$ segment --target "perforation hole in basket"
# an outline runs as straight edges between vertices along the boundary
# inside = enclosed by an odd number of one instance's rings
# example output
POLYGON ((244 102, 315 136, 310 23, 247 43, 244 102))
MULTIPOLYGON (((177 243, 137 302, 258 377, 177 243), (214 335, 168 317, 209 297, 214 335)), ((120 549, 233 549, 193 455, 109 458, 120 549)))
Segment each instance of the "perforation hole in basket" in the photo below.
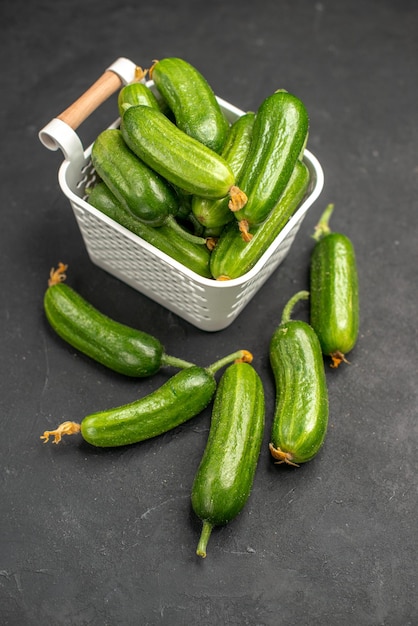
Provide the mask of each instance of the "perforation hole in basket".
MULTIPOLYGON (((81 170, 82 177, 80 179, 76 184, 76 188, 80 190, 84 193, 86 189, 93 186, 98 182, 99 178, 90 159, 86 164, 81 170)), ((82 197, 85 201, 87 198, 87 193, 82 197)))
POLYGON ((131 285, 139 291, 148 295, 163 303, 170 309, 185 312, 199 320, 208 318, 208 308, 203 288, 195 283, 187 276, 180 273, 178 269, 168 264, 165 260, 154 254, 147 248, 143 247, 139 239, 130 237, 119 231, 112 225, 87 212, 76 212, 77 217, 87 249, 95 262, 131 285))

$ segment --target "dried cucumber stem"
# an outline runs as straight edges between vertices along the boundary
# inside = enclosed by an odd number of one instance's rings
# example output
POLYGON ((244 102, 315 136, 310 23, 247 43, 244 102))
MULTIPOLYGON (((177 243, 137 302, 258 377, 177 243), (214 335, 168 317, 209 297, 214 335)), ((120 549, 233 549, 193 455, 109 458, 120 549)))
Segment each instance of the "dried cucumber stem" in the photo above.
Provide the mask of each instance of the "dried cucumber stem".
POLYGON ((347 364, 351 363, 346 359, 346 358, 344 354, 340 351, 337 351, 332 353, 331 352, 330 356, 332 360, 330 367, 335 369, 339 367, 339 365, 343 362, 347 364))
POLYGON ((152 66, 149 68, 148 73, 150 79, 152 79, 153 71, 156 64, 158 63, 158 59, 154 59, 152 62, 152 66))
POLYGON ((241 363, 239 362, 246 363, 252 363, 253 359, 253 357, 252 353, 245 349, 240 351, 241 355, 236 358, 234 362, 237 363, 241 363))
POLYGON ((69 266, 60 262, 57 269, 51 268, 50 272, 50 276, 48 282, 49 287, 64 281, 66 280, 66 275, 65 273, 69 266))
POLYGON ((218 239, 214 237, 207 237, 206 240, 206 247, 210 250, 208 251, 212 251, 216 246, 218 239))
POLYGON ((291 460, 293 458, 291 452, 284 452, 279 448, 277 448, 270 442, 269 447, 270 452, 274 459, 276 459, 276 464, 282 464, 284 463, 295 467, 299 467, 299 465, 295 463, 291 460))
POLYGON ((238 226, 241 233, 242 239, 246 242, 250 242, 253 237, 253 236, 249 231, 249 224, 247 220, 243 219, 238 222, 238 226))
POLYGON ((238 211, 244 207, 248 200, 247 196, 237 185, 232 185, 229 190, 229 194, 230 198, 228 205, 229 209, 234 212, 238 211))
POLYGON ((48 443, 50 435, 54 437, 53 443, 58 444, 61 440, 63 435, 71 435, 79 433, 81 427, 78 423, 70 421, 66 421, 61 424, 54 430, 50 431, 45 431, 43 435, 39 439, 44 439, 44 443, 48 443))
POLYGON ((143 80, 146 76, 146 75, 149 70, 145 69, 145 70, 141 67, 137 65, 135 69, 134 82, 139 82, 143 80))

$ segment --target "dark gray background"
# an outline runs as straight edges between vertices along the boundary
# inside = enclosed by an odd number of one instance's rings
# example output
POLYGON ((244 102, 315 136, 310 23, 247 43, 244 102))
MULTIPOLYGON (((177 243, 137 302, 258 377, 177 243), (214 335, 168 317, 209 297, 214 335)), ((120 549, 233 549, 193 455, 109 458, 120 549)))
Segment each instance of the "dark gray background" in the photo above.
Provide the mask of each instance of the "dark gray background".
MULTIPOLYGON (((1 422, 0 621, 4 626, 269 625, 415 626, 418 622, 417 577, 417 314, 418 80, 418 4, 411 0, 269 1, 232 3, 158 0, 149 3, 105 1, 33 2, 3 0, 0 11, 1 91, 1 333, 0 418, 1 422), (203 72, 218 95, 244 109, 255 109, 274 89, 285 88, 303 98, 311 119, 309 146, 325 171, 325 190, 308 215, 286 260, 230 328, 218 333, 201 332, 90 263, 67 198, 60 191, 56 175, 63 155, 47 151, 38 141, 37 131, 72 102, 120 55, 148 68, 154 58, 182 56, 203 72), (69 283, 106 314, 159 336, 170 353, 205 365, 244 345, 255 354, 254 363, 265 384, 267 415, 265 441, 251 497, 238 519, 213 533, 205 561, 194 556, 201 525, 190 509, 190 488, 208 433, 210 410, 165 436, 131 447, 100 452, 73 436, 59 446, 43 445, 38 436, 65 419, 79 420, 90 412, 125 403, 154 390, 169 374, 166 370, 149 380, 131 381, 110 372, 67 347, 49 328, 43 316, 42 300, 50 267, 62 260, 69 264, 69 283), (335 372, 327 368, 330 402, 330 426, 325 446, 316 459, 297 470, 274 467, 267 449, 275 393, 268 360, 268 344, 285 302, 297 290, 306 288, 312 229, 327 202, 336 203, 332 227, 350 236, 356 248, 360 278, 361 328, 357 346, 350 355, 351 364, 335 372)), ((85 146, 116 117, 115 99, 108 101, 79 130, 85 146)))

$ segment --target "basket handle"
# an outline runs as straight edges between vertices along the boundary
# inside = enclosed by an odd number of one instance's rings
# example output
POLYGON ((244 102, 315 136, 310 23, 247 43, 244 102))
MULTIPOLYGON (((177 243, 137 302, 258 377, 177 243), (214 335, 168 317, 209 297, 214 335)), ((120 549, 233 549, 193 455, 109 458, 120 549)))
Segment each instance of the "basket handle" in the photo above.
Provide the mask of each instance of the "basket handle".
POLYGON ((44 147, 54 151, 60 149, 67 160, 76 161, 84 159, 84 150, 81 142, 75 130, 104 102, 114 93, 124 85, 144 78, 144 73, 141 68, 128 59, 121 57, 111 64, 97 80, 74 102, 60 114, 49 122, 39 133, 39 138, 44 147))

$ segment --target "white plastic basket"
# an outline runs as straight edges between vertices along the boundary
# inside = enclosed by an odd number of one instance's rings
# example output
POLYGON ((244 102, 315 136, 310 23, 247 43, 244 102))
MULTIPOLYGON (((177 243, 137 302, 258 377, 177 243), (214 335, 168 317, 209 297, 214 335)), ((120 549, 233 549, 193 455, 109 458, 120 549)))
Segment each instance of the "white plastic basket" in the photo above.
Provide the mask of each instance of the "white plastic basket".
MULTIPOLYGON (((85 188, 96 178, 90 159, 91 145, 85 151, 75 130, 97 106, 123 85, 136 79, 137 66, 127 59, 121 58, 116 60, 83 96, 40 131, 39 138, 46 147, 52 150, 62 149, 65 159, 59 170, 58 178, 61 189, 70 202, 90 258, 95 264, 204 331, 218 331, 229 326, 285 258, 308 210, 320 195, 324 182, 323 171, 317 159, 309 150, 305 150, 304 160, 310 171, 310 184, 307 194, 297 210, 276 239, 250 271, 238 278, 227 281, 218 281, 201 277, 181 264, 109 218, 85 201, 85 188)), ((219 103, 231 123, 245 112, 218 97, 219 103)), ((109 127, 116 127, 119 123, 118 118, 109 127)), ((152 87, 152 81, 147 81, 148 85, 152 87)))

